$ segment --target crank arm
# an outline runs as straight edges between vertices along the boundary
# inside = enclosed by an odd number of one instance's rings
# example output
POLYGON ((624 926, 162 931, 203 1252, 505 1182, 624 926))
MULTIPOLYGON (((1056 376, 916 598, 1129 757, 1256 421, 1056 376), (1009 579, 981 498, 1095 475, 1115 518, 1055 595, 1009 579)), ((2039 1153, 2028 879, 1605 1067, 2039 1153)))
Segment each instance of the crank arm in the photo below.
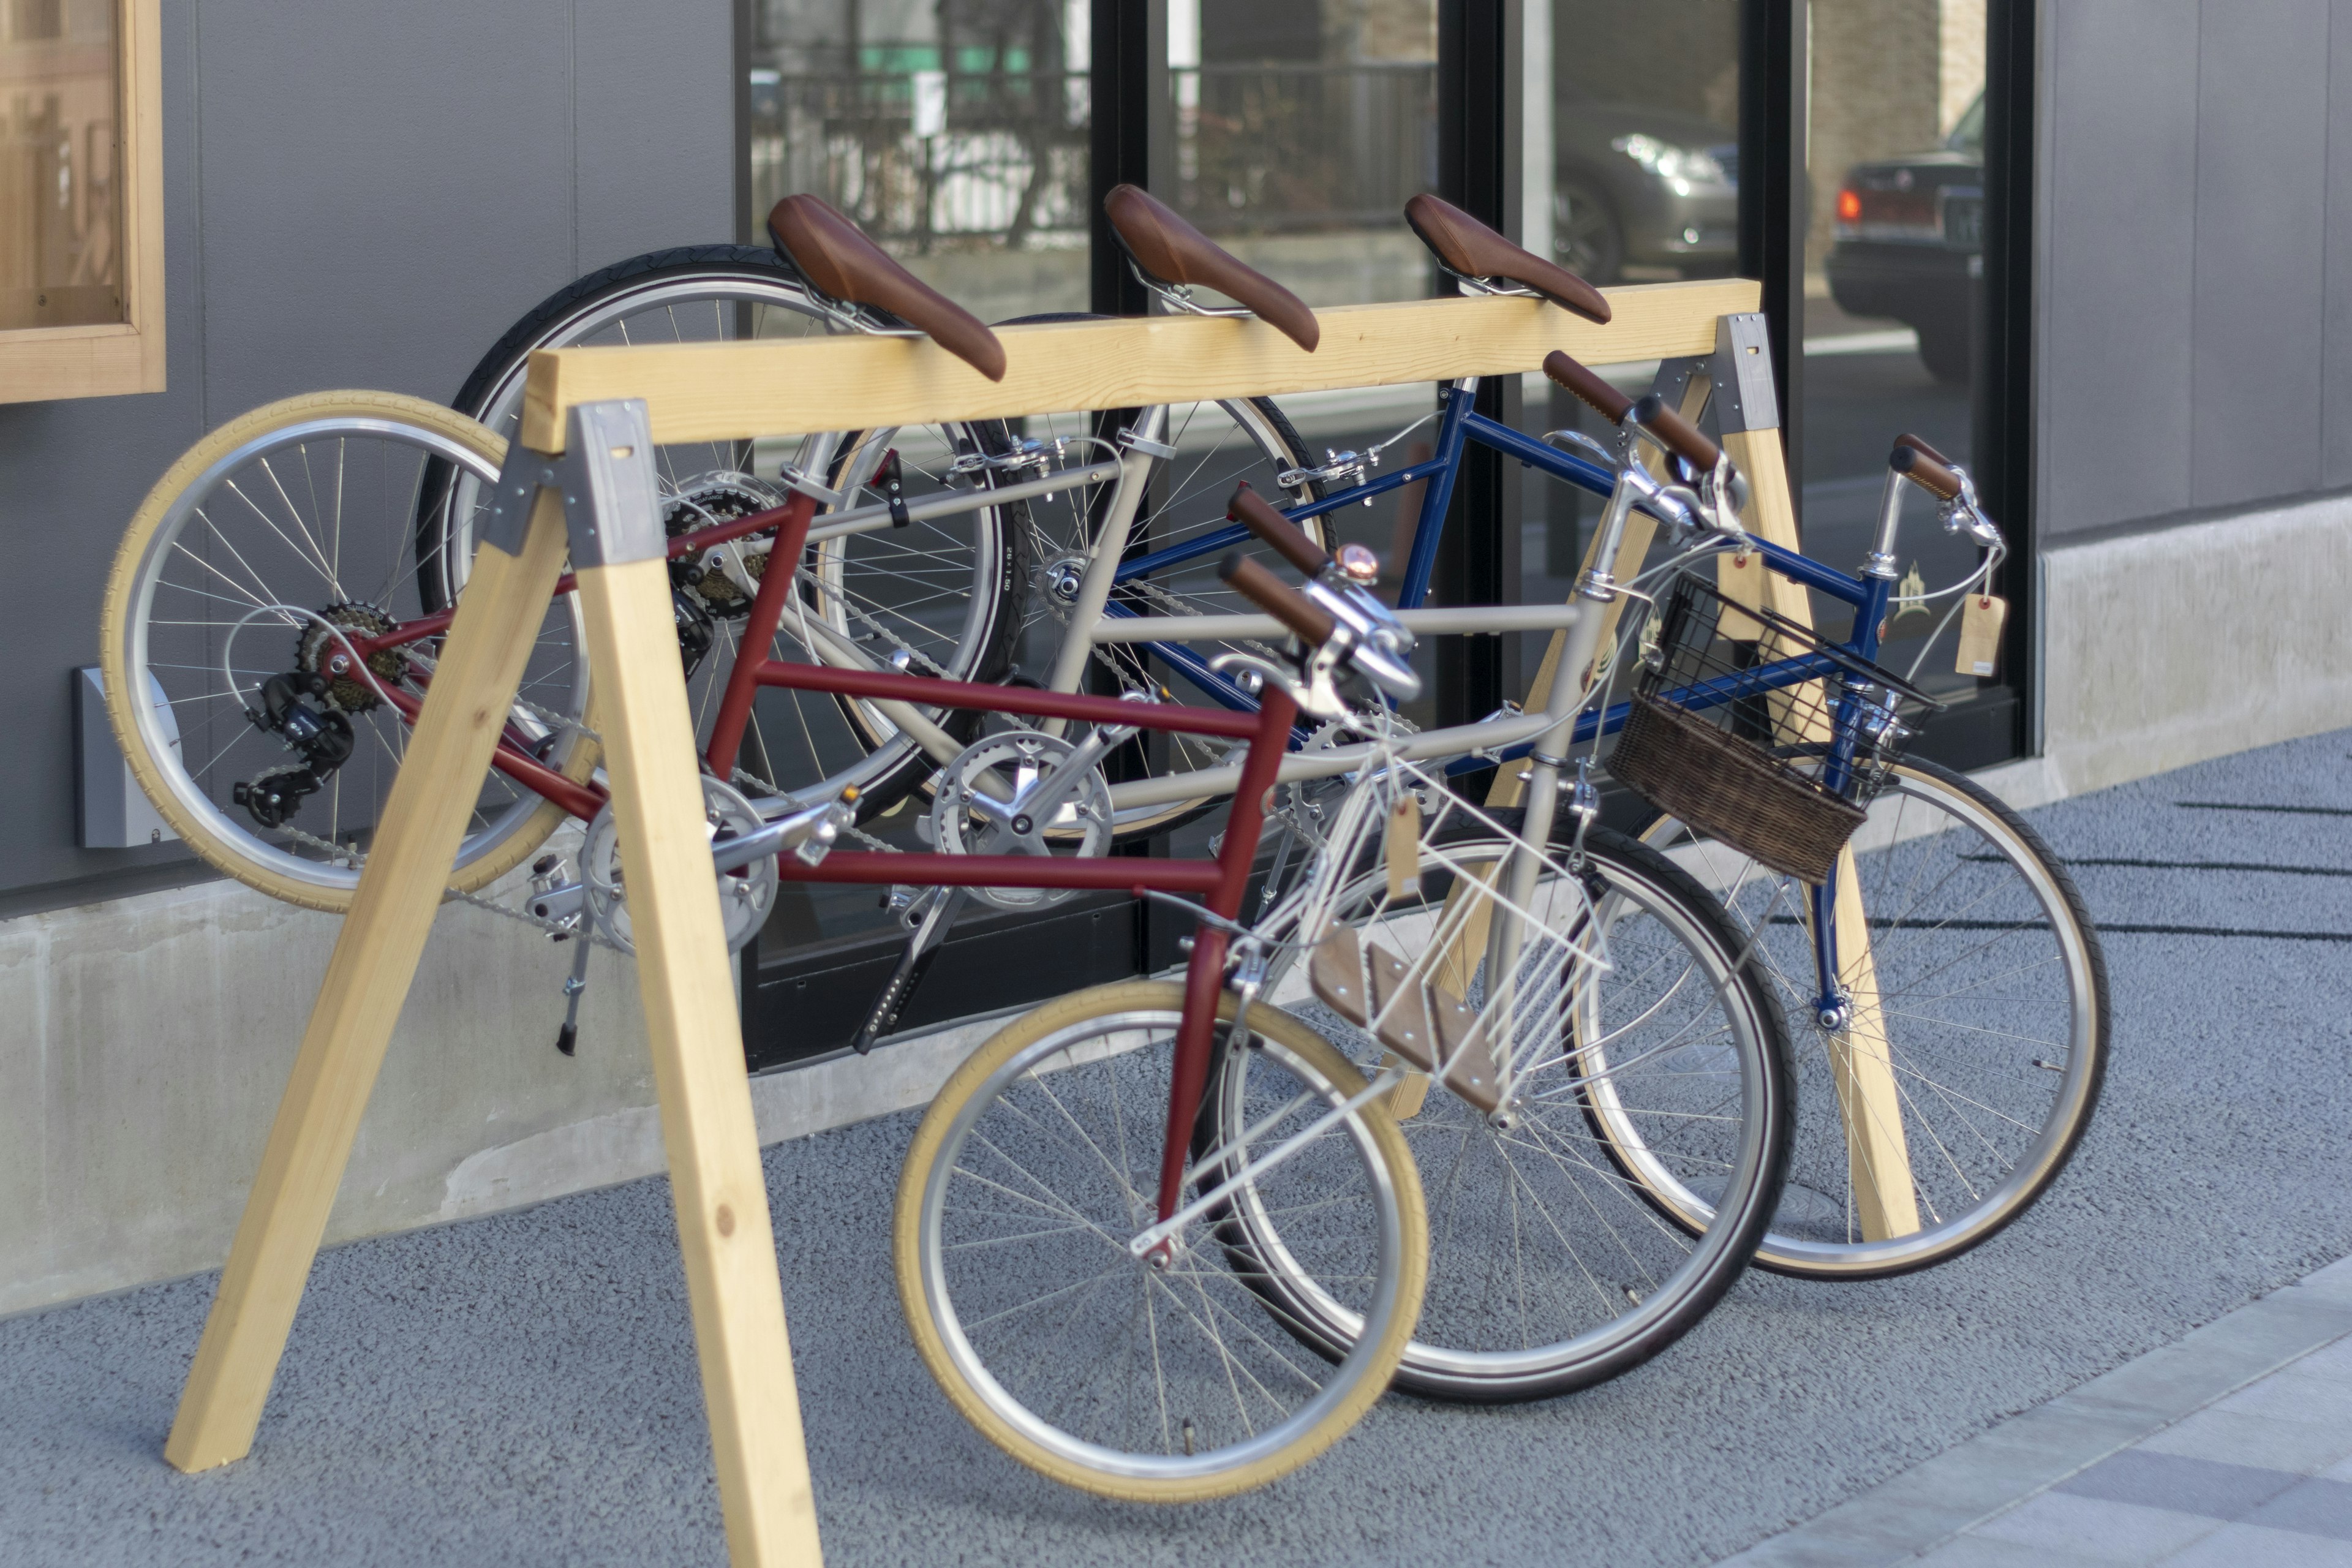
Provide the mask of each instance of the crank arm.
POLYGON ((864 1024, 851 1041, 851 1048, 860 1055, 869 1054, 876 1041, 894 1029, 933 959, 944 944, 944 938, 970 892, 966 888, 942 889, 907 943, 896 968, 879 993, 864 1024))

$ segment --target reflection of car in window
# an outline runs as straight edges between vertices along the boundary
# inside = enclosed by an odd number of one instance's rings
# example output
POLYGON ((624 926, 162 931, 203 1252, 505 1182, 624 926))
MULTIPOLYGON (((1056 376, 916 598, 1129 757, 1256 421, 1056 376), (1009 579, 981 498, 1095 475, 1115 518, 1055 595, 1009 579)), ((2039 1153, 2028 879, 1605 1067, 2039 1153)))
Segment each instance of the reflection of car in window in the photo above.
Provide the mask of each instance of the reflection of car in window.
POLYGON ((1857 164, 1847 174, 1836 199, 1834 237, 1825 266, 1832 295, 1841 309, 1853 315, 1894 318, 1916 331, 1922 362, 1939 381, 1964 383, 1970 378, 1971 326, 1975 296, 1981 272, 1983 97, 1979 95, 1938 150, 1857 164))
POLYGON ((1737 140, 1733 132, 1694 117, 1633 106, 1565 102, 1555 106, 1554 252, 1560 264, 1596 283, 1616 282, 1626 266, 1674 267, 1686 276, 1723 272, 1737 258, 1737 140))

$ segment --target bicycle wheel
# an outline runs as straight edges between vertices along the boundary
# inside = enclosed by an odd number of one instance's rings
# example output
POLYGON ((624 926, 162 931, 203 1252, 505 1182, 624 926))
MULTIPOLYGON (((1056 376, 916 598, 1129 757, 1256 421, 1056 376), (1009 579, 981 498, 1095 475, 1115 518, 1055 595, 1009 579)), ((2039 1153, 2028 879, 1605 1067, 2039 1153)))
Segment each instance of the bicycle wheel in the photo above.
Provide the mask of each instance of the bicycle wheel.
MULTIPOLYGON (((1876 984, 1855 994, 1857 1027, 1876 1016, 1895 1079, 1919 1222, 1909 1234, 1867 1237, 1854 1200, 1845 1118, 1831 1054, 1835 1038, 1811 1023, 1800 1061, 1800 1112, 1789 1187, 1756 1260, 1764 1268, 1805 1277, 1868 1279, 1936 1266, 1982 1244, 2030 1207, 2063 1170, 2095 1112, 2108 1049, 2109 1002, 2101 944, 2072 879, 2029 825, 1973 780, 1929 761, 1898 763, 1853 846, 1876 984)), ((1716 841, 1694 842, 1679 822, 1663 817, 1643 832, 1717 892, 1750 940, 1789 1013, 1811 1019, 1818 989, 1803 889, 1716 841)), ((1674 1213, 1702 1215, 1704 1195, 1657 1189, 1674 1213)))
MULTIPOLYGON (((1289 508, 1322 498, 1326 487, 1310 477, 1283 486, 1280 478, 1314 466, 1304 442, 1274 401, 1261 397, 1170 405, 1164 439, 1176 454, 1162 465, 1129 530, 1128 560, 1181 547, 1229 526, 1224 514, 1230 495, 1244 481, 1278 506, 1289 508)), ((1040 680, 1048 677, 1072 628, 1068 621, 1091 542, 1100 529, 1112 486, 1080 487, 1031 508, 1032 587, 1023 605, 1022 670, 1040 680)), ((1113 592, 1113 608, 1142 615, 1257 613, 1214 576, 1222 549, 1129 577, 1113 592)), ((1201 700, 1191 675, 1232 645, 1187 644, 1175 665, 1136 644, 1102 644, 1092 648, 1087 663, 1095 689, 1118 691, 1175 690, 1181 701, 1201 700)), ((1132 767, 1159 776, 1222 764, 1237 743, 1202 736, 1153 735, 1129 742, 1132 767)), ((1114 829, 1123 842, 1166 832, 1218 807, 1224 797, 1203 795, 1118 811, 1114 829)), ((1032 416, 1021 422, 1021 437, 1051 444, 1111 437, 1134 417, 1130 410, 1118 418, 1089 412, 1032 416)), ((1077 312, 1024 317, 1012 325, 1104 319, 1077 312)), ((1250 539, 1237 547, 1286 572, 1281 559, 1250 539)), ((1327 540, 1322 520, 1315 517, 1301 526, 1319 545, 1327 540)))
MULTIPOLYGON (((506 442, 474 422, 420 399, 377 393, 331 392, 296 397, 257 409, 206 437, 156 482, 134 516, 109 575, 100 651, 114 731, 135 776, 168 823, 210 865, 264 893, 311 909, 347 909, 383 803, 406 747, 408 724, 397 700, 421 700, 442 639, 430 636, 366 658, 366 675, 333 672, 338 634, 379 634, 436 608, 437 560, 409 549, 414 516, 458 505, 442 474, 463 474, 480 490, 497 475, 506 442), (262 689, 282 677, 277 707, 262 689)), ((509 721, 509 735, 575 780, 587 778, 597 752, 581 726, 589 701, 581 624, 572 595, 551 601, 509 721)), ((525 859, 564 816, 560 809, 493 772, 485 779, 449 884, 464 891, 482 887, 525 859)))
POLYGON ((1081 992, 1037 1009, 986 1043, 942 1088, 918 1130, 898 1193, 893 1252, 903 1308, 924 1363, 961 1413, 1012 1457, 1064 1483, 1121 1500, 1175 1502, 1230 1495, 1286 1474, 1338 1440, 1381 1394, 1410 1334, 1424 1286, 1427 1237, 1416 1173, 1395 1125, 1369 1105, 1314 1131, 1322 1114, 1364 1089, 1364 1080, 1311 1029, 1267 1006, 1252 1010, 1249 1058, 1252 1152, 1310 1132, 1306 1144, 1249 1184, 1254 1201, 1289 1222, 1286 1238, 1365 1325, 1344 1356, 1326 1362, 1268 1331, 1250 1283, 1197 1226, 1164 1269, 1137 1260, 1127 1246, 1154 1215, 1174 1034, 1182 1014, 1180 984, 1132 981, 1081 992))
MULTIPOLYGON (((1016 501, 812 545, 794 584, 800 602, 764 656, 795 663, 826 658, 794 629, 805 616, 811 639, 830 636, 831 660, 848 648, 877 665, 900 660, 912 673, 990 682, 1007 675, 1019 624, 1013 595, 1026 575, 1027 511, 1016 501)), ((525 315, 475 367, 455 405, 504 436, 519 427, 529 354, 541 349, 585 345, 786 340, 825 332, 824 310, 772 248, 726 246, 676 248, 635 258, 574 281, 525 315)), ((775 480, 786 462, 824 475, 827 487, 855 494, 895 449, 912 500, 943 490, 959 458, 1004 457, 1012 440, 1001 421, 841 433, 782 432, 750 442, 665 444, 655 454, 671 535, 782 504, 787 493, 775 480)), ((870 703, 825 694, 769 689, 759 694, 737 769, 744 781, 769 792, 832 795, 856 784, 863 818, 885 813, 938 765, 870 703)), ((699 557, 673 561, 683 639, 708 649, 688 677, 698 735, 706 738, 729 670, 742 653, 740 632, 773 540, 764 532, 699 557)), ((471 541, 438 539, 444 517, 419 515, 420 549, 451 563, 446 592, 461 588, 471 541)), ((971 716, 930 710, 931 719, 962 740, 977 733, 971 716)), ((1006 472, 986 468, 969 477, 982 488, 999 488, 1006 472)))
MULTIPOLYGON (((1402 1127, 1425 1180, 1431 1223, 1431 1280, 1418 1329, 1401 1363, 1395 1386, 1429 1397, 1488 1403, 1550 1397, 1609 1379, 1654 1356, 1694 1327, 1743 1271, 1776 1205, 1787 1154, 1791 1091, 1785 1031, 1767 980, 1741 961, 1739 938, 1710 899, 1667 859, 1598 826, 1586 837, 1580 890, 1558 875, 1543 877, 1528 911, 1561 931, 1584 927, 1587 897, 1611 963, 1570 1010, 1557 1053, 1533 1061, 1507 1125, 1436 1086, 1402 1127), (1714 1197, 1706 1221, 1691 1227, 1664 1222, 1645 1185, 1661 1178, 1714 1197), (1639 1161, 1618 1163, 1594 1124, 1605 1117, 1639 1161)), ((1326 1277, 1288 1246, 1289 1223, 1244 1199, 1223 1228, 1279 1322, 1320 1354, 1341 1354, 1360 1330, 1326 1277)), ((1474 820, 1438 836, 1451 871, 1424 852, 1420 947, 1395 952, 1416 964, 1458 876, 1493 880, 1511 843, 1474 820)), ((1385 896, 1385 873, 1375 868, 1344 895, 1339 910, 1367 912, 1385 896)), ((1369 1065, 1381 1055, 1379 1043, 1342 1024, 1333 1037, 1354 1059, 1369 1065)), ((1414 923, 1389 903, 1380 928, 1383 944, 1409 941, 1414 923)), ((1217 1103, 1219 1136, 1242 1123, 1242 1103, 1217 1103)))

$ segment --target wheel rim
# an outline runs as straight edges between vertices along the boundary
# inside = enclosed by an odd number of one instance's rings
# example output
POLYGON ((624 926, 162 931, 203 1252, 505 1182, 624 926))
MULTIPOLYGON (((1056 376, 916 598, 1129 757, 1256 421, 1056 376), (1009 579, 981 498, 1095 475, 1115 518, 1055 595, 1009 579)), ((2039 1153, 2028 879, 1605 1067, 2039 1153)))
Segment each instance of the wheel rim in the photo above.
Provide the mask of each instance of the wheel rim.
MULTIPOLYGON (((1348 1398, 1367 1369, 1360 1358, 1333 1368, 1264 1331, 1254 1296, 1228 1271, 1203 1267, 1218 1249, 1199 1237, 1165 1275, 1125 1257, 1125 1241, 1149 1217, 1165 1107, 1165 1041, 1181 1016, 1174 1011, 1129 1010, 1085 1020, 1017 1050, 963 1102, 940 1143, 921 1193, 919 1256, 924 1305, 955 1374, 992 1415, 1053 1460, 1105 1475, 1163 1484, 1196 1480, 1264 1463, 1301 1440, 1348 1398), (987 1268, 1009 1274, 1015 1255, 1063 1245, 1063 1237, 1019 1235, 1043 1219, 1059 1219, 1081 1232, 1080 1283, 1101 1258, 1111 1258, 1112 1289, 1132 1288, 1146 1306, 1097 1313, 1104 1291, 1060 1288, 1066 1269, 1045 1270, 1054 1318, 1041 1336, 1040 1366, 1019 1366, 1001 1342, 1015 1308, 981 1295, 969 1258, 988 1257, 987 1268), (1088 1205, 1040 1202, 1039 1193, 1067 1198, 1058 1176, 1046 1177, 1005 1152, 1004 1125, 1084 1128, 1078 1114, 1106 1105, 1141 1140, 1084 1136, 1067 1160, 1078 1171, 1072 1192, 1093 1178, 1119 1213, 1098 1221, 1088 1205), (1094 1385, 1109 1366, 1150 1366, 1154 1396, 1106 1418, 1094 1385), (1142 1342, 1146 1355, 1118 1363, 1095 1354, 1094 1328, 1123 1314, 1127 1351, 1142 1342), (1245 1412, 1264 1400, 1278 1407, 1281 1388, 1314 1388, 1273 1419, 1253 1421, 1245 1412), (1009 1209, 964 1223, 961 1190, 1009 1209), (1192 1340, 1212 1345, 1219 1365, 1210 1375, 1195 1376, 1192 1340), (1177 1452, 1145 1453, 1135 1440, 1099 1441, 1114 1428, 1177 1452), (1010 1097, 1026 1088, 1042 1113, 1034 1121, 1010 1097), (1036 1409, 1048 1392, 1061 1394, 1057 1423, 1036 1409), (1184 1454, 1183 1420, 1192 1419, 1194 1453, 1184 1454), (1068 1429, 1090 1424, 1095 1437, 1068 1429), (1023 1114, 991 1116, 1001 1106, 1023 1114)), ((1350 1159, 1363 1189, 1358 1234, 1347 1238, 1368 1276, 1360 1315, 1379 1326, 1403 1309, 1400 1268, 1404 1241, 1396 1194, 1376 1145, 1360 1122, 1348 1118, 1326 1142, 1319 1178, 1350 1159)), ((1255 1054, 1332 1101, 1339 1097, 1304 1058, 1272 1038, 1255 1054)), ((1283 1170, 1306 1178, 1313 1151, 1283 1170)))
MULTIPOLYGON (((1745 1241, 1764 1186, 1777 1106, 1766 1079, 1764 1022, 1741 1015, 1733 1024, 1758 1033, 1745 1045, 1696 1022, 1699 997, 1669 964, 1668 946, 1711 942, 1658 889, 1621 879, 1595 902, 1615 968, 1587 992, 1577 1025, 1594 1058, 1622 1044, 1609 1087, 1623 1124, 1639 1130, 1653 1163, 1689 1176, 1688 1162, 1701 1161, 1745 1195, 1727 1223, 1689 1229, 1662 1224, 1647 1194, 1602 1155, 1600 1142, 1584 1124, 1586 1092, 1565 1060, 1535 1076, 1520 1127, 1501 1132, 1465 1102, 1433 1085, 1419 1114, 1401 1124, 1424 1178, 1431 1223, 1431 1279, 1403 1372, 1441 1392, 1497 1394, 1603 1374, 1671 1340, 1694 1297, 1709 1300, 1744 1264, 1745 1241), (1629 1019, 1643 1019, 1638 1043, 1621 1032, 1629 1019), (1714 1050, 1716 1059, 1696 1074, 1685 1065, 1714 1050)), ((1278 1319, 1294 1313, 1311 1339, 1345 1346, 1360 1331, 1351 1316, 1287 1255, 1277 1224, 1244 1205, 1237 1227, 1265 1262, 1278 1319)), ((1381 1051, 1362 1035, 1333 1031, 1336 1044, 1363 1064, 1381 1051)), ((1448 855, 1475 861, 1478 850, 1454 844, 1448 855)))
MULTIPOLYGON (((796 602, 768 656, 793 663, 818 661, 793 631, 795 616, 807 614, 880 662, 903 648, 915 673, 985 679, 1002 632, 997 597, 1009 573, 1009 538, 1022 510, 1014 504, 817 544, 802 563, 796 602), (938 608, 949 593, 961 592, 962 610, 950 617, 938 608)), ((781 274, 722 263, 626 285, 583 302, 547 326, 532 346, 782 338, 824 331, 825 318, 803 287, 781 274)), ((758 698, 737 769, 757 786, 814 799, 855 785, 865 796, 863 815, 887 808, 929 765, 908 737, 869 703, 775 689, 758 698)), ((665 495, 675 495, 698 477, 733 468, 772 475, 787 458, 822 472, 835 489, 865 482, 892 444, 899 445, 912 499, 943 488, 958 441, 981 441, 973 426, 852 434, 828 454, 788 436, 757 442, 658 447, 656 454, 665 495)), ((688 684, 698 736, 708 737, 726 669, 740 651, 740 617, 716 616, 712 648, 688 684)), ((527 362, 520 353, 477 399, 477 417, 505 435, 518 427, 527 362)))
MULTIPOLYGON (((2032 1203, 2069 1156, 2095 1100, 2103 1067, 2095 957, 2050 865, 1991 809, 1919 769, 1899 764, 1857 840, 1857 862, 1914 1178, 1920 1191, 1921 1229, 1876 1241, 1860 1235, 1826 1036, 1810 1023, 1800 1031, 1800 1121, 1789 1193, 1759 1253, 1759 1263, 1796 1272, 1878 1274, 1945 1259, 1994 1234, 2032 1203), (1996 1050, 2022 1060, 1988 1065, 1996 1050)), ((1757 951, 1792 1016, 1810 1016, 1813 984, 1810 944, 1788 884, 1717 844, 1681 847, 1675 857, 1720 894, 1747 931, 1766 923, 1757 951)), ((1704 1199, 1662 1184, 1661 1200, 1688 1216, 1705 1213, 1704 1199)), ((1648 837, 1682 831, 1661 824, 1648 837)))
MULTIPOLYGON (((371 499, 361 489, 408 486, 398 506, 417 506, 436 462, 483 482, 495 478, 495 462, 448 435, 393 418, 325 416, 264 432, 229 450, 184 488, 158 524, 138 565, 125 624, 124 666, 134 687, 152 679, 163 689, 181 733, 177 747, 151 702, 132 705, 140 741, 177 808, 247 865, 321 894, 348 894, 359 882, 358 857, 303 845, 310 837, 339 846, 373 833, 373 816, 404 752, 407 728, 388 703, 351 720, 360 745, 329 782, 326 818, 299 811, 276 841, 229 798, 231 785, 289 760, 277 741, 242 720, 253 686, 294 663, 280 646, 316 623, 298 614, 259 615, 266 604, 318 613, 330 603, 362 603, 396 618, 422 613, 415 576, 431 567, 394 551, 388 561, 362 553, 374 530, 343 526, 371 499), (225 647, 237 662, 232 689, 216 663, 225 647), (376 457, 353 443, 381 444, 408 458, 376 457), (330 443, 336 451, 332 473, 321 472, 330 443), (379 483, 354 487, 360 469, 379 483)), ((526 740, 544 740, 584 713, 588 695, 576 602, 552 605, 511 721, 526 740)), ((492 774, 452 871, 458 880, 541 815, 541 800, 492 774)), ((547 760, 561 767, 576 738, 558 739, 547 760)), ((415 646, 427 662, 438 650, 438 638, 415 646)), ((380 677, 421 697, 421 684, 380 677)))
MULTIPOLYGON (((1226 526, 1227 497, 1244 480, 1283 507, 1320 498, 1324 487, 1311 479, 1286 489, 1274 481, 1281 471, 1310 463, 1293 432, 1258 400, 1236 399, 1171 406, 1166 440, 1178 453, 1162 468, 1130 534, 1159 552, 1226 526)), ((1102 486, 1074 493, 1065 501, 1031 510, 1035 584, 1024 601, 1023 668, 1043 676, 1052 667, 1056 642, 1071 631, 1053 587, 1054 566, 1076 559, 1111 487, 1102 486)), ((1122 585, 1113 597, 1145 613, 1256 613, 1214 576, 1215 556, 1207 556, 1122 585)), ((1139 645, 1107 644, 1091 650, 1090 665, 1124 690, 1154 692, 1168 685, 1184 700, 1202 700, 1179 673, 1168 672, 1139 645)), ((1152 773, 1168 776, 1218 765, 1228 758, 1234 742, 1171 734, 1160 742, 1152 773)), ((1214 807, 1217 799, 1203 797, 1181 802, 1125 808, 1117 815, 1116 829, 1123 838, 1144 836, 1214 807)), ((1093 415, 1058 415, 1029 419, 1026 431, 1034 437, 1070 439, 1093 430, 1093 415)), ((1192 645, 1202 660, 1236 645, 1192 645)), ((1322 518, 1303 525, 1318 544, 1325 542, 1322 518)), ((1251 542, 1243 551, 1279 564, 1263 547, 1251 542)))

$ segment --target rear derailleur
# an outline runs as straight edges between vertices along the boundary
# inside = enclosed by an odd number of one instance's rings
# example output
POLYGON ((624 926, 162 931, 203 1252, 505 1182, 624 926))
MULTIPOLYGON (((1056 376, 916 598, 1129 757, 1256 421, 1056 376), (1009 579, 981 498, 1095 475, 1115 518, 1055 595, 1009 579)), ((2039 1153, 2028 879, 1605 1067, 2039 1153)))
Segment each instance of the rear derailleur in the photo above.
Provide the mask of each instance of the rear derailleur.
POLYGON ((331 682, 322 674, 299 671, 268 678, 259 688, 260 706, 246 710, 247 718, 257 728, 278 737, 301 761, 268 771, 234 785, 233 800, 265 828, 278 828, 294 817, 303 799, 321 790, 336 770, 350 759, 355 748, 354 732, 347 715, 326 703, 331 682))

